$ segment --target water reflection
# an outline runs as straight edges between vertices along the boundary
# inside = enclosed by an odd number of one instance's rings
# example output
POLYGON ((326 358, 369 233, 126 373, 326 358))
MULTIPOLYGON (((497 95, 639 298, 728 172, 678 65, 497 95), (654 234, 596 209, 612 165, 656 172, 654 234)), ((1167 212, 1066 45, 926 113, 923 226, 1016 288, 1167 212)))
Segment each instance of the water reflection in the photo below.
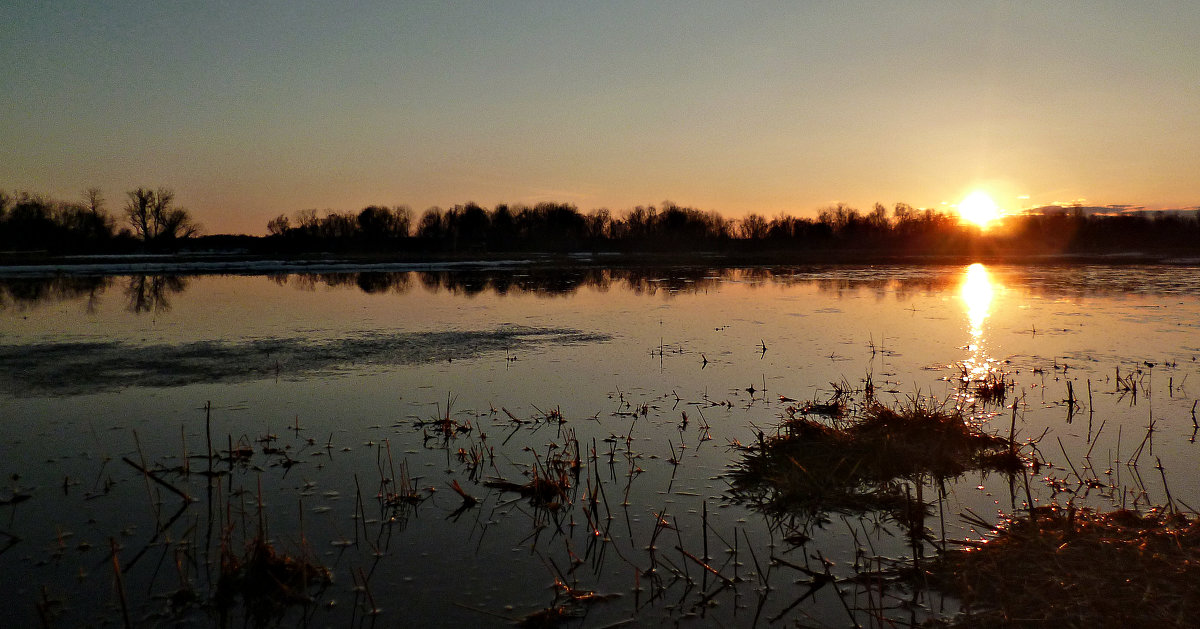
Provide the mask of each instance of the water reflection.
POLYGON ((982 337, 982 326, 988 315, 994 293, 990 275, 985 266, 978 262, 969 266, 966 270, 960 293, 966 306, 973 345, 982 337))
MULTIPOLYGON (((958 286, 970 327, 972 347, 981 346, 985 325, 1003 277, 1005 285, 1028 295, 1101 295, 1112 293, 1200 295, 1200 268, 1179 266, 1159 267, 1080 265, 990 268, 974 263, 962 271, 959 266, 899 265, 876 267, 821 265, 730 268, 700 265, 688 266, 569 267, 523 266, 511 268, 457 268, 453 269, 345 271, 281 273, 266 276, 273 282, 306 291, 326 287, 357 290, 367 294, 405 294, 414 290, 470 297, 481 294, 531 294, 543 297, 569 297, 585 289, 594 291, 625 290, 635 295, 704 294, 730 282, 750 287, 815 287, 820 293, 838 298, 871 294, 878 300, 906 301, 920 295, 939 295, 958 286)), ((4 276, 0 269, 0 309, 22 311, 53 303, 84 299, 90 312, 104 292, 112 284, 126 284, 127 309, 135 313, 162 312, 170 308, 168 297, 183 292, 193 275, 181 274, 4 276)))
POLYGON ((147 313, 163 313, 168 311, 171 307, 169 298, 175 294, 181 293, 187 289, 188 281, 185 276, 167 275, 136 275, 129 277, 125 292, 128 310, 136 314, 147 313))
MULTIPOLYGON (((734 268, 701 266, 650 266, 607 268, 599 267, 429 270, 413 271, 350 271, 274 274, 266 276, 275 283, 307 291, 323 287, 357 290, 367 294, 405 294, 414 290, 470 297, 481 294, 532 294, 545 297, 569 297, 584 289, 601 292, 617 289, 641 295, 703 294, 730 282, 752 287, 780 286, 784 287, 815 286, 821 293, 844 297, 868 291, 878 299, 893 298, 901 302, 916 294, 940 292, 953 284, 956 278, 942 267, 903 266, 872 268, 827 266, 734 268)), ((129 311, 136 313, 162 312, 170 308, 170 297, 186 290, 190 279, 197 276, 182 274, 138 274, 130 275, 73 276, 67 275, 0 277, 0 308, 27 309, 83 297, 93 300, 114 283, 123 284, 129 311)))
POLYGON ((987 355, 985 344, 984 325, 991 311, 993 301, 997 288, 992 276, 983 264, 975 263, 965 269, 960 289, 960 296, 963 302, 968 322, 970 339, 967 346, 968 356, 963 363, 963 379, 967 382, 977 382, 985 380, 991 368, 991 360, 987 355))
POLYGON ((0 279, 0 310, 13 309, 20 311, 46 304, 83 299, 88 313, 93 312, 101 297, 111 282, 111 278, 101 276, 73 275, 57 275, 48 277, 21 277, 0 279))

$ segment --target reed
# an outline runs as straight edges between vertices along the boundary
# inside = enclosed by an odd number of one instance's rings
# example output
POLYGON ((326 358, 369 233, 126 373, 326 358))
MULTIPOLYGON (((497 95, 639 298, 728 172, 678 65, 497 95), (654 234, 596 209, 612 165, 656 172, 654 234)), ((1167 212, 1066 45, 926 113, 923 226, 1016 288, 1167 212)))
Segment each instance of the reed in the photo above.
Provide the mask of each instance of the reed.
POLYGON ((261 515, 258 531, 245 545, 243 552, 234 552, 234 544, 228 528, 222 538, 219 576, 213 601, 223 614, 229 612, 240 598, 249 619, 263 626, 280 617, 289 606, 311 604, 313 599, 309 592, 309 586, 325 587, 332 582, 332 574, 329 569, 317 563, 302 552, 293 555, 279 552, 265 535, 266 526, 261 515))

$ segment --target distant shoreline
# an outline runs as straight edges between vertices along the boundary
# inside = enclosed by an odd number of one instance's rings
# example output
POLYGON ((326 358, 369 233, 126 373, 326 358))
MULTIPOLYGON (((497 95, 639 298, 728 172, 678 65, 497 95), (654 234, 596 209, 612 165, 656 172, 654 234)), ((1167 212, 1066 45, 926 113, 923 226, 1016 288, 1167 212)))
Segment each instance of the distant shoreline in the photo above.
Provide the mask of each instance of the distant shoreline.
POLYGON ((61 255, 24 252, 16 253, 0 252, 0 277, 41 277, 57 275, 188 275, 221 274, 261 275, 306 273, 435 271, 516 269, 521 268, 686 267, 706 266, 715 268, 766 266, 960 265, 974 263, 1028 265, 1090 264, 1157 265, 1200 265, 1200 257, 1193 252, 1167 252, 1152 254, 1143 252, 1036 254, 991 254, 983 255, 953 254, 934 255, 892 254, 861 250, 823 251, 816 252, 761 252, 756 254, 715 252, 672 253, 611 253, 607 252, 480 254, 466 255, 436 254, 366 254, 320 253, 282 255, 276 254, 258 254, 236 251, 198 251, 167 254, 61 255))

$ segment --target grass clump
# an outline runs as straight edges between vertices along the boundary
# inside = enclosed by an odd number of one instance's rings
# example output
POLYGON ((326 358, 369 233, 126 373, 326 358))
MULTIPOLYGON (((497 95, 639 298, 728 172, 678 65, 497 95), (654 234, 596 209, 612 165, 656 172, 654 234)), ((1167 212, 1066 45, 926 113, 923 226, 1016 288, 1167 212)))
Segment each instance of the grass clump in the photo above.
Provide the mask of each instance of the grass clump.
POLYGON ((948 627, 994 627, 1037 626, 1105 628, 1139 626, 1163 628, 1194 627, 1200 612, 1200 519, 1158 511, 1142 514, 1127 510, 1103 512, 1054 506, 1034 509, 1029 515, 1001 525, 992 541, 945 553, 930 567, 930 584, 963 600, 965 610, 948 627))
POLYGON ((290 606, 310 604, 313 600, 309 588, 318 589, 331 583, 332 577, 328 569, 303 557, 277 552, 271 544, 260 536, 248 543, 245 554, 240 556, 224 547, 221 559, 221 572, 217 587, 216 601, 220 610, 229 610, 239 596, 243 601, 247 614, 259 624, 265 624, 278 617, 290 606))
POLYGON ((1003 405, 1010 389, 1015 386, 1012 380, 1006 379, 1007 375, 1003 371, 990 370, 980 379, 974 382, 974 394, 977 400, 985 404, 1003 405))
POLYGON ((789 411, 773 436, 760 433, 757 443, 743 447, 743 458, 731 474, 733 496, 771 515, 784 516, 881 511, 899 517, 912 507, 907 484, 952 478, 971 470, 1012 472, 1021 469, 1021 460, 1009 440, 985 433, 970 425, 958 411, 926 398, 912 398, 905 404, 891 407, 869 398, 859 405, 848 405, 844 414, 810 413, 804 409, 828 407, 815 404, 789 411))

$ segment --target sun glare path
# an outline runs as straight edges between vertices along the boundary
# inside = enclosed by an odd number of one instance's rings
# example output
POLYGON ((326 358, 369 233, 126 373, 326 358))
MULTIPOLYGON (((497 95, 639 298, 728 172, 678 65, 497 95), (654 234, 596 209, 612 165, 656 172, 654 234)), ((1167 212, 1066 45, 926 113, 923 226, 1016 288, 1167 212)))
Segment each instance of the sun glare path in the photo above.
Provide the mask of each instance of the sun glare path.
POLYGON ((990 314, 995 288, 991 277, 985 266, 979 263, 974 263, 967 267, 960 290, 960 294, 965 306, 971 339, 968 348, 971 354, 964 363, 965 377, 971 380, 980 380, 987 376, 991 362, 987 357, 983 347, 983 324, 990 314))
POLYGON ((994 221, 1000 217, 1001 211, 989 195, 981 190, 976 190, 971 193, 960 202, 957 207, 961 220, 978 226, 985 229, 994 221))
POLYGON ((974 263, 967 267, 961 288, 961 295, 966 307, 970 331, 974 341, 982 335, 982 327, 984 320, 988 317, 994 292, 990 275, 985 266, 979 263, 974 263))

